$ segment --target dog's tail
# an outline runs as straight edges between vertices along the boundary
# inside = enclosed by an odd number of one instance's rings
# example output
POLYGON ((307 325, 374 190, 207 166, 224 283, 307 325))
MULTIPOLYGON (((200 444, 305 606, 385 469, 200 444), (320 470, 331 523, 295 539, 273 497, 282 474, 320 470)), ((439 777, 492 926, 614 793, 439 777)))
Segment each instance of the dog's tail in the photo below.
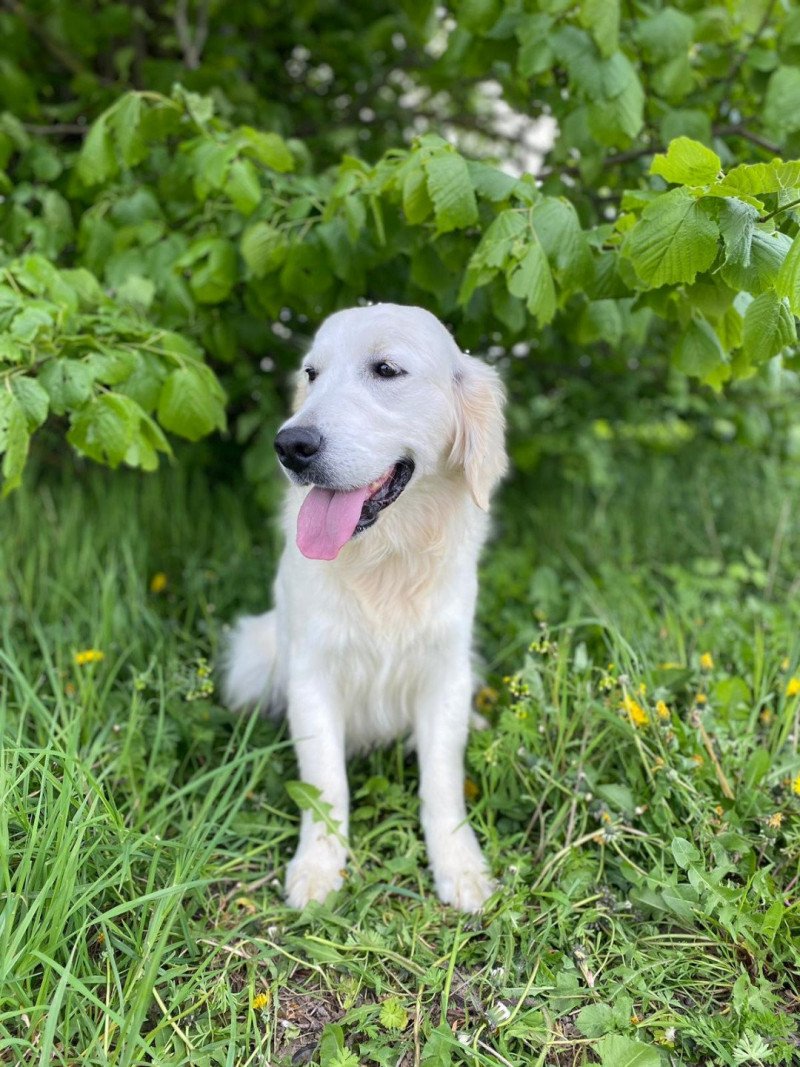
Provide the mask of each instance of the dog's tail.
POLYGON ((230 710, 257 710, 268 715, 281 714, 284 702, 283 689, 279 677, 277 641, 275 612, 271 611, 261 615, 241 617, 236 623, 228 639, 223 661, 223 697, 230 710))

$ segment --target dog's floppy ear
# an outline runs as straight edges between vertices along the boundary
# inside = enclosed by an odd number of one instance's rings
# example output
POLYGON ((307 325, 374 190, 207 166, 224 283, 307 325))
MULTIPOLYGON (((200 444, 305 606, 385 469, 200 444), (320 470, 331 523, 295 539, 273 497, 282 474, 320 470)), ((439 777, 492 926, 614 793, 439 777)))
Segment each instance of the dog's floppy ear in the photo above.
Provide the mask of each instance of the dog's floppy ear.
POLYGON ((463 469, 470 492, 476 504, 484 510, 488 510, 491 493, 507 469, 507 458, 504 441, 505 422, 503 412, 505 393, 500 377, 494 369, 474 358, 462 354, 457 365, 454 384, 456 408, 456 431, 450 458, 453 464, 463 469))

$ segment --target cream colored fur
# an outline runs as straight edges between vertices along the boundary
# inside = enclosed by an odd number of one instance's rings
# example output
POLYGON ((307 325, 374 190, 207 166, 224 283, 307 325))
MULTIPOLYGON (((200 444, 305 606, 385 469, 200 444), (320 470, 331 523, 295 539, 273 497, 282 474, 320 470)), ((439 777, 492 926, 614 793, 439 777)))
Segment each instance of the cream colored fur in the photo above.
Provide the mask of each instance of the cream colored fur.
POLYGON ((301 377, 294 414, 286 426, 316 426, 323 435, 326 460, 342 488, 367 485, 405 456, 415 461, 414 475, 402 495, 380 514, 375 524, 346 543, 334 561, 307 560, 294 544, 297 516, 308 486, 291 485, 282 515, 286 541, 275 584, 273 612, 239 620, 229 646, 225 690, 230 707, 286 707, 301 778, 319 788, 339 826, 337 835, 303 812, 298 848, 286 874, 287 899, 295 907, 323 898, 341 885, 346 862, 349 801, 345 756, 408 735, 417 750, 420 768, 421 818, 436 889, 442 900, 466 911, 479 910, 493 889, 491 879, 466 815, 463 787, 463 756, 470 716, 472 624, 477 586, 477 560, 487 529, 489 497, 505 469, 503 389, 495 371, 459 351, 447 330, 423 309, 385 304, 337 313, 323 324, 303 364, 315 366, 319 376, 309 387, 301 377), (401 379, 376 380, 369 370, 376 358, 389 360, 408 372, 401 379))

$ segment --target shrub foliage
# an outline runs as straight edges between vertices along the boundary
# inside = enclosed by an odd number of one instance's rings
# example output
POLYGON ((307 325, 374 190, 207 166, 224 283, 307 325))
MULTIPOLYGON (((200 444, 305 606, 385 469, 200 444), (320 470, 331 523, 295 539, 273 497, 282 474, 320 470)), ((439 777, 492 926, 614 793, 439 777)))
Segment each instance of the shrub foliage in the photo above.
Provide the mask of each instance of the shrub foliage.
POLYGON ((61 420, 72 448, 96 461, 153 469, 173 434, 193 440, 225 427, 225 392, 240 442, 254 438, 302 338, 334 308, 376 299, 423 304, 451 323, 462 345, 522 354, 509 369, 523 399, 547 375, 581 373, 599 390, 610 374, 664 391, 681 375, 712 387, 761 376, 777 355, 794 368, 800 300, 800 162, 782 161, 800 153, 800 14, 773 3, 648 3, 469 0, 446 9, 427 3, 345 5, 340 12, 312 0, 287 18, 282 4, 167 4, 157 12, 131 5, 42 0, 1 13, 0 89, 8 109, 0 116, 0 442, 5 492, 19 484, 31 435, 50 419, 61 420), (547 117, 558 125, 535 175, 529 148, 530 120, 547 117))

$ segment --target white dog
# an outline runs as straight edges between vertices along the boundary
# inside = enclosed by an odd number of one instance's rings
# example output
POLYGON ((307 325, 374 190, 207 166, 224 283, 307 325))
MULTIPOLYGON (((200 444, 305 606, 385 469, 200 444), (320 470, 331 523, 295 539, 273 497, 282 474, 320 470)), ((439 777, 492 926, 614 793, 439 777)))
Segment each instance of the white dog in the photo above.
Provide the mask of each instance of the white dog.
POLYGON ((345 755, 409 735, 418 751, 422 824, 438 897, 464 911, 478 911, 494 889, 476 838, 466 819, 463 766, 471 703, 471 634, 477 587, 477 559, 487 531, 489 496, 506 469, 502 387, 496 371, 460 351, 442 323, 422 308, 383 304, 337 312, 323 323, 302 365, 294 413, 277 434, 275 448, 292 484, 284 511, 286 544, 274 586, 275 610, 238 621, 229 648, 224 692, 230 707, 286 708, 302 780, 319 788, 339 831, 303 812, 298 849, 286 872, 287 900, 297 908, 341 887, 346 861, 349 799, 345 755))

